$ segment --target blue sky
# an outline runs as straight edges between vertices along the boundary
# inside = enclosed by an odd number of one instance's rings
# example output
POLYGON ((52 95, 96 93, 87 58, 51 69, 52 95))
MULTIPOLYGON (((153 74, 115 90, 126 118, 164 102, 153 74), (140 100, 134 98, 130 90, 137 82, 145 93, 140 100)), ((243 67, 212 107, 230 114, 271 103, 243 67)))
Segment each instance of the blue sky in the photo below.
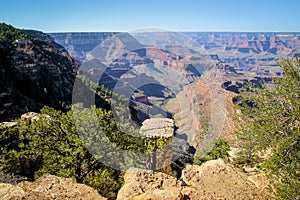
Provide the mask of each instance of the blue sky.
POLYGON ((300 0, 189 0, 108 0, 104 1, 100 0, 53 0, 49 1, 43 0, 4 0, 0 2, 1 11, 0 14, 0 22, 4 22, 20 28, 40 30, 46 32, 68 32, 109 31, 128 31, 145 28, 157 28, 166 29, 174 31, 279 31, 286 32, 293 31, 300 32, 300 0))

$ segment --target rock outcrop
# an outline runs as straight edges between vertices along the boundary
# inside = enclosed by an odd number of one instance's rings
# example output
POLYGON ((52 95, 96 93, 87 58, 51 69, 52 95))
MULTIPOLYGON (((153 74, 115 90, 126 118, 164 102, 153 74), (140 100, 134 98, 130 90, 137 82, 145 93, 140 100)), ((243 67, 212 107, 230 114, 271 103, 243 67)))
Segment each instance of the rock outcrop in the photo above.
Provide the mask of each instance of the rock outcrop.
POLYGON ((265 199, 262 194, 260 190, 262 188, 257 188, 255 184, 249 180, 249 176, 238 169, 229 164, 226 164, 223 160, 219 159, 217 160, 213 160, 203 164, 202 166, 193 165, 189 165, 183 170, 182 175, 182 179, 190 188, 184 190, 183 192, 187 195, 192 199, 215 199, 219 198, 228 199, 265 199))
MULTIPOLYGON (((185 199, 198 200, 202 200, 215 199, 222 200, 226 199, 241 200, 245 199, 254 200, 266 199, 271 194, 268 182, 266 176, 263 172, 257 172, 253 175, 246 173, 221 159, 208 161, 201 166, 195 165, 189 165, 183 170, 181 179, 159 172, 154 172, 150 170, 145 170, 134 168, 128 169, 124 176, 124 184, 117 196, 117 200, 142 200, 146 199, 159 200, 181 200, 185 199)), ((23 181, 16 185, 0 183, 0 199, 11 200, 21 200, 25 199, 36 200, 68 199, 97 200, 102 200, 106 199, 98 194, 94 189, 82 184, 73 183, 71 178, 61 178, 51 175, 46 174, 38 179, 34 182, 23 181)))
POLYGON ((150 199, 170 199, 175 200, 184 199, 180 192, 182 188, 182 183, 175 178, 169 175, 162 173, 158 172, 154 172, 150 170, 145 170, 133 168, 129 168, 124 177, 124 185, 118 193, 117 200, 150 199))
POLYGON ((160 138, 164 138, 166 140, 166 144, 164 147, 163 151, 158 150, 156 147, 152 153, 151 164, 151 169, 154 170, 164 169, 167 171, 171 171, 170 167, 173 154, 172 147, 174 136, 174 122, 172 119, 166 118, 153 118, 149 119, 146 119, 143 123, 141 128, 140 129, 140 134, 147 138, 149 138, 155 141, 156 140, 160 138))
POLYGON ((34 121, 38 121, 40 118, 44 119, 48 122, 52 120, 50 116, 46 114, 42 114, 33 112, 29 112, 22 114, 20 119, 22 120, 20 121, 25 121, 30 122, 30 123, 34 121))
POLYGON ((18 125, 18 122, 2 122, 1 121, 0 126, 3 126, 5 128, 11 128, 18 125))
POLYGON ((149 170, 145 170, 130 168, 126 173, 124 177, 125 184, 124 185, 119 192, 117 199, 122 200, 153 199, 157 200, 164 199, 183 199, 200 200, 217 199, 222 200, 227 199, 240 200, 247 199, 256 200, 265 199, 268 194, 268 184, 265 173, 258 173, 254 175, 249 175, 220 159, 207 162, 201 166, 195 165, 189 165, 183 170, 181 180, 171 176, 158 172, 154 172, 149 170))
POLYGON ((71 178, 61 178, 51 175, 44 175, 38 179, 34 182, 22 182, 17 185, 6 184, 2 183, 0 185, 0 199, 11 200, 21 200, 25 199, 36 200, 69 199, 76 200, 80 199, 85 200, 104 200, 107 198, 102 197, 93 189, 85 185, 81 184, 73 183, 71 178))
POLYGON ((148 138, 172 138, 174 134, 174 122, 172 119, 164 118, 150 118, 152 119, 147 119, 144 121, 142 126, 140 130, 140 133, 144 136, 148 138))
POLYGON ((0 183, 0 199, 7 200, 20 200, 25 199, 25 194, 24 190, 20 187, 15 185, 3 183, 0 183))

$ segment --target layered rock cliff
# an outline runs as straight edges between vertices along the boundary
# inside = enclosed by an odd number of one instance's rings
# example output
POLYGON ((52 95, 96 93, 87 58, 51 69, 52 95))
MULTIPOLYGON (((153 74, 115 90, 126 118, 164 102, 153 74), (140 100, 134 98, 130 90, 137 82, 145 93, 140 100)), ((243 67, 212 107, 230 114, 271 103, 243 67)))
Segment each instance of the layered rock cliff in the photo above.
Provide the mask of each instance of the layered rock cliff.
POLYGON ((284 51, 288 51, 292 52, 294 48, 295 49, 299 49, 300 47, 299 33, 262 33, 256 32, 250 33, 244 32, 246 33, 228 33, 224 32, 216 33, 193 33, 185 33, 194 39, 198 44, 203 46, 206 50, 216 49, 220 49, 224 51, 236 50, 237 51, 247 53, 245 52, 250 52, 258 54, 264 52, 268 52, 274 54, 276 54, 284 51))
POLYGON ((74 61, 63 47, 54 42, 54 39, 43 33, 35 31, 24 31, 5 24, 0 24, 0 82, 1 86, 0 91, 0 121, 10 120, 20 116, 20 114, 30 111, 38 111, 44 105, 48 105, 56 108, 60 108, 62 102, 69 104, 71 103, 72 88, 75 77, 75 66, 74 61))

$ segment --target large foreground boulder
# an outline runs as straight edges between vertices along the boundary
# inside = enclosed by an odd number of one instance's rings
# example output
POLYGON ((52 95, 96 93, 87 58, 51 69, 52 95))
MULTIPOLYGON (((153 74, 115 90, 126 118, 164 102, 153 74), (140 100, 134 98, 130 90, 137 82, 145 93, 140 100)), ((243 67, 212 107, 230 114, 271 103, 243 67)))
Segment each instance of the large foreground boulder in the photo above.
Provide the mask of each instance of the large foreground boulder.
POLYGON ((174 177, 168 175, 163 173, 158 172, 154 172, 150 170, 144 170, 135 168, 131 168, 127 170, 127 171, 124 177, 124 185, 118 193, 117 200, 123 200, 154 199, 158 200, 162 199, 169 200, 184 199, 180 192, 182 188, 181 182, 174 177))
POLYGON ((251 175, 251 176, 245 173, 240 169, 236 168, 232 165, 225 162, 221 159, 209 161, 200 166, 196 165, 189 165, 183 170, 182 175, 182 179, 189 187, 186 188, 181 192, 191 199, 254 199, 252 200, 265 199, 266 197, 266 187, 268 186, 266 178, 262 173, 260 176, 260 180, 251 175), (257 180, 261 183, 256 183, 257 180))
POLYGON ((0 185, 0 199, 11 200, 45 200, 59 199, 79 200, 77 199, 86 200, 103 200, 107 199, 101 196, 93 189, 85 185, 81 184, 73 183, 71 178, 61 178, 51 175, 44 175, 38 179, 34 182, 30 182, 26 181, 22 182, 17 185, 6 184, 2 183, 0 185))
POLYGON ((23 189, 21 187, 10 184, 2 183, 0 183, 0 199, 11 200, 19 200, 24 199, 25 195, 25 193, 23 189))

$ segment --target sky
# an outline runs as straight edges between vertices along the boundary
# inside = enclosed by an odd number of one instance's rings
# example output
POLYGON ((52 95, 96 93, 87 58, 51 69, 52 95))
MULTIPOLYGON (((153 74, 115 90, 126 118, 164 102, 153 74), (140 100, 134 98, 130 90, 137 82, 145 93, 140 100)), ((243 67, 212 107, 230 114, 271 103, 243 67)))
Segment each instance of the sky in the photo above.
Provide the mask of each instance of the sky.
POLYGON ((174 31, 210 31, 239 32, 300 32, 300 0, 104 0, 16 0, 1 0, 0 5, 1 10, 0 15, 0 21, 14 26, 18 28, 42 30, 44 32, 85 32, 120 31, 132 31, 138 29, 151 28, 164 29, 174 31))

